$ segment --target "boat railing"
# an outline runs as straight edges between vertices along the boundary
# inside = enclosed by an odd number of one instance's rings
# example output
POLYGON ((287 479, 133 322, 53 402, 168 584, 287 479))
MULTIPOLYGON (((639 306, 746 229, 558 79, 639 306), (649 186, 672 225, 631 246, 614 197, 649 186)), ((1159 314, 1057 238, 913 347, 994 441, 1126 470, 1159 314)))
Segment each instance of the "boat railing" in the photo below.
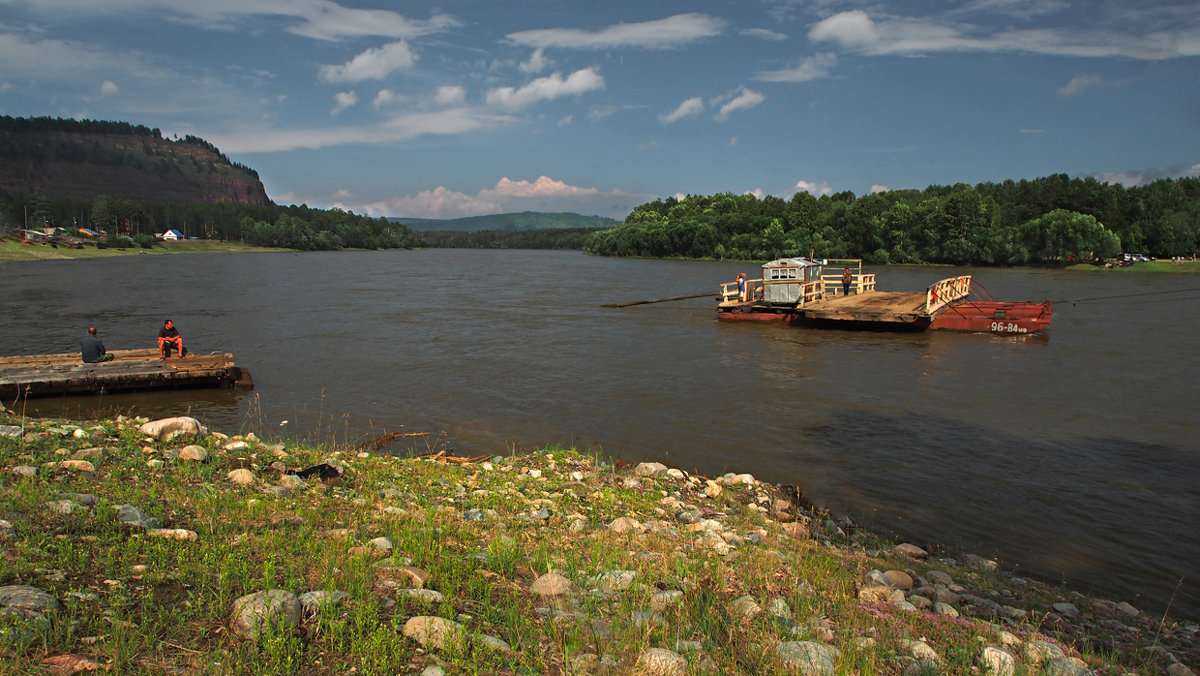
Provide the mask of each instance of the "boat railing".
MULTIPOLYGON (((873 272, 852 274, 850 289, 852 293, 860 294, 874 292, 876 288, 876 276, 873 272)), ((820 278, 830 296, 845 295, 841 274, 826 274, 820 278)))
POLYGON ((971 292, 971 283, 972 279, 970 275, 942 279, 927 289, 926 296, 925 310, 927 314, 933 315, 951 302, 967 297, 971 292))
POLYGON ((743 302, 751 302, 763 299, 763 279, 757 279, 751 280, 747 278, 746 283, 746 296, 744 299, 739 290, 739 285, 737 281, 721 283, 720 299, 719 306, 728 306, 737 305, 743 302))
POLYGON ((800 290, 797 302, 795 307, 804 307, 809 304, 816 302, 824 298, 826 291, 826 285, 824 279, 818 279, 813 281, 804 283, 800 285, 800 290))

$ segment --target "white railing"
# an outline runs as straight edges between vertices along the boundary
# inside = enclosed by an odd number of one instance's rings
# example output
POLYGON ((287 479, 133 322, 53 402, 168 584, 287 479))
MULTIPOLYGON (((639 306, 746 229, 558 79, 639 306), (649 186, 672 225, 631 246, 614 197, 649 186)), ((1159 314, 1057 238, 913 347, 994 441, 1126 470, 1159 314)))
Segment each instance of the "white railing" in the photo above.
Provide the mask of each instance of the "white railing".
POLYGON ((971 291, 971 276, 968 275, 944 279, 929 287, 926 293, 926 313, 932 315, 948 304, 956 300, 967 297, 971 291))
POLYGON ((752 280, 747 279, 745 283, 745 298, 739 290, 739 285, 737 281, 721 283, 720 299, 719 306, 729 306, 736 305, 743 302, 749 302, 763 299, 763 279, 757 279, 752 280))
MULTIPOLYGON (((859 273, 857 274, 852 274, 850 289, 852 293, 860 294, 874 292, 876 289, 876 275, 873 273, 859 273)), ((841 274, 828 274, 822 276, 822 280, 827 290, 833 291, 828 295, 834 296, 844 295, 845 291, 841 274)))

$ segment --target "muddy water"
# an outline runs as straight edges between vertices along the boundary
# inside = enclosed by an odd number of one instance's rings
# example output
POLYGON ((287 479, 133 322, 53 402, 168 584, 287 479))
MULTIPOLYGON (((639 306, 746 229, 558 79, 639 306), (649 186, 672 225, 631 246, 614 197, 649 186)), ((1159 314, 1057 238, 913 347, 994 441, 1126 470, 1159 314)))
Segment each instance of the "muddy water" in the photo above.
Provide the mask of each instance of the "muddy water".
POLYGON ((702 293, 754 266, 740 264, 610 260, 569 252, 433 250, 422 251, 162 256, 0 265, 0 352, 8 355, 75 350, 86 326, 96 324, 110 349, 153 346, 158 325, 173 317, 192 351, 230 351, 254 376, 253 394, 205 391, 5 402, 32 413, 88 415, 99 409, 156 415, 189 411, 221 430, 351 443, 394 431, 430 432, 389 448, 396 452, 448 446, 472 455, 558 442, 631 460, 653 459, 711 475, 733 470, 800 486, 815 502, 916 541, 967 547, 1054 580, 1063 579, 1151 609, 1164 606, 1182 576, 1173 611, 1200 617, 1200 436, 1200 362, 1195 351, 1200 312, 1200 280, 1190 275, 1110 274, 1026 270, 878 269, 880 289, 916 290, 950 274, 970 273, 998 298, 1012 300, 1107 299, 1057 304, 1051 332, 1041 337, 820 331, 716 322, 707 299, 609 309, 603 304, 702 293))

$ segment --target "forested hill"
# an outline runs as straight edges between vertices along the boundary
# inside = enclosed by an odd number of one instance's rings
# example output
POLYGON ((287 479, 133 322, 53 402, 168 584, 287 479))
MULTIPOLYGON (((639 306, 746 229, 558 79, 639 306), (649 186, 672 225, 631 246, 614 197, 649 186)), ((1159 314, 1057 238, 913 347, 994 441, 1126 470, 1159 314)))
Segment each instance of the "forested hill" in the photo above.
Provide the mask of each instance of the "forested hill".
POLYGON ((615 225, 619 222, 613 219, 599 216, 587 216, 575 213, 550 213, 525 211, 527 212, 509 213, 448 219, 388 218, 393 222, 402 223, 417 231, 424 232, 467 232, 500 231, 504 232, 559 229, 603 228, 615 225))
POLYGON ((268 205, 272 204, 256 171, 231 161, 209 142, 191 135, 175 140, 163 138, 160 130, 122 122, 0 116, 0 195, 19 200, 37 192, 52 200, 90 200, 101 194, 116 199, 151 203, 268 205))

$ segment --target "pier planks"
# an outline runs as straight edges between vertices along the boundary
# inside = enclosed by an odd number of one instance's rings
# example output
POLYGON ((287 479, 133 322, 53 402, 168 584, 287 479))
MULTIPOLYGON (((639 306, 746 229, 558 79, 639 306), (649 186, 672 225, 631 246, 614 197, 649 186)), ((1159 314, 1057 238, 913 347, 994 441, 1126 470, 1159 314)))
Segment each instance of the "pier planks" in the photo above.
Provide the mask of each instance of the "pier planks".
POLYGON ((192 354, 185 358, 159 359, 157 348, 133 350, 113 350, 114 361, 88 364, 82 362, 78 353, 69 353, 0 357, 0 393, 4 398, 99 393, 160 389, 222 387, 251 389, 253 385, 248 371, 235 365, 232 353, 192 354))

